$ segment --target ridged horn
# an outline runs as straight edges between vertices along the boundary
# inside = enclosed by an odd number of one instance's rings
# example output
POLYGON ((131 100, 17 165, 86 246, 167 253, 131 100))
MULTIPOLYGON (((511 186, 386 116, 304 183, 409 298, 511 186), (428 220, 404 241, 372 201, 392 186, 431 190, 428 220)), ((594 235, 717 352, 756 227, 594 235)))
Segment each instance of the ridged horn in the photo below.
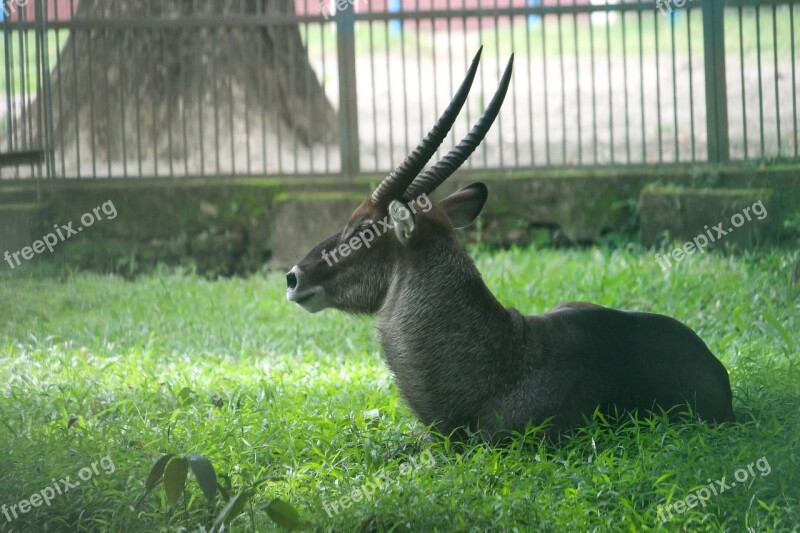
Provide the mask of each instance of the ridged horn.
POLYGON ((476 74, 482 52, 482 45, 474 58, 465 78, 452 100, 437 122, 427 135, 399 166, 394 169, 379 185, 372 195, 372 201, 377 205, 386 205, 392 200, 400 198, 408 186, 424 167, 447 136, 467 98, 476 74))
POLYGON ((499 86, 495 94, 484 112, 464 139, 445 156, 438 161, 435 165, 422 173, 415 179, 406 192, 405 197, 409 199, 413 199, 423 194, 430 194, 458 169, 468 158, 481 143, 491 127, 499 112, 507 92, 510 82, 513 69, 514 54, 512 54, 504 73, 499 86))

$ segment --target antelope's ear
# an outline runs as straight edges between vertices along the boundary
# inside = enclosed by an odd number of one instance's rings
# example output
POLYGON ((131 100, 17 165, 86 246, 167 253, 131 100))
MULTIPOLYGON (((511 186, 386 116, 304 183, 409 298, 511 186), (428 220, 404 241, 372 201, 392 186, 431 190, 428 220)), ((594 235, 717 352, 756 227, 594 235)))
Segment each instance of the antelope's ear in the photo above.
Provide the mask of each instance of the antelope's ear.
POLYGON ((390 203, 389 208, 389 215, 393 223, 395 233, 398 239, 404 246, 408 246, 413 236, 415 228, 414 218, 409 208, 403 202, 395 200, 390 203))
POLYGON ((469 185, 461 189, 442 200, 439 205, 446 213, 455 228, 462 228, 467 226, 475 220, 483 208, 488 197, 488 190, 485 184, 478 182, 469 185))

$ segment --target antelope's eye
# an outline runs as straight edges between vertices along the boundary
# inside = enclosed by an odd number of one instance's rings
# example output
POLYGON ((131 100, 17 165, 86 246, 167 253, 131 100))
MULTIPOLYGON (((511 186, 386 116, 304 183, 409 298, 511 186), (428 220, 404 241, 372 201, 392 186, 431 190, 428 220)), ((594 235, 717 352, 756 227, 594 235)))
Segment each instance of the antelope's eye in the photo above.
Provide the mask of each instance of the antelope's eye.
POLYGON ((348 232, 345 241, 349 241, 353 237, 360 232, 372 227, 374 222, 370 219, 365 219, 360 222, 356 225, 354 225, 352 230, 348 232))

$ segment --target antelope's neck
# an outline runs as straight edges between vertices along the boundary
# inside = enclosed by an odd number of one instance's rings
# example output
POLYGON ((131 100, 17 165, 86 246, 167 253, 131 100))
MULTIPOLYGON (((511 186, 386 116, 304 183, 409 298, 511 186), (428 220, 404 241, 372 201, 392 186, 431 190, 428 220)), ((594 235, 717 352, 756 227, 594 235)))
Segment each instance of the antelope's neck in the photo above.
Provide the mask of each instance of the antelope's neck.
POLYGON ((451 257, 445 262, 435 262, 424 270, 398 269, 399 273, 411 271, 410 275, 395 274, 383 307, 378 314, 377 328, 387 365, 394 374, 401 394, 414 412, 424 423, 441 422, 465 423, 464 416, 494 395, 515 367, 517 351, 522 342, 522 319, 516 311, 504 309, 486 286, 465 252, 463 256, 451 257))

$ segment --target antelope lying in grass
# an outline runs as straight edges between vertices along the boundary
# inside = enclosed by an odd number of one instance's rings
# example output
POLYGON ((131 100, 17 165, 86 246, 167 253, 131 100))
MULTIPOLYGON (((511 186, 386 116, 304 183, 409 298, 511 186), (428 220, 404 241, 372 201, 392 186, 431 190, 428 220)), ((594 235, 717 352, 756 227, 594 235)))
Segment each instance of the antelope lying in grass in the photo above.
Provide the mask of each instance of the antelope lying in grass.
POLYGON ((496 94, 469 134, 450 152, 429 169, 421 171, 446 136, 465 101, 478 67, 480 51, 455 97, 429 134, 353 213, 343 230, 320 243, 287 274, 287 298, 312 313, 328 308, 377 316, 377 327, 384 356, 406 403, 420 420, 446 435, 461 427, 476 430, 495 440, 510 430, 523 432, 528 423, 540 424, 551 418, 551 438, 577 427, 599 407, 601 412, 667 410, 689 406, 696 415, 710 423, 734 420, 727 371, 692 330, 676 320, 662 315, 610 309, 587 303, 565 303, 539 316, 522 316, 516 309, 505 309, 490 292, 470 258, 458 242, 453 229, 467 226, 478 216, 487 198, 487 187, 481 183, 471 184, 433 205, 427 197, 457 169, 479 145, 499 112, 510 81, 513 62, 512 55, 496 94))

